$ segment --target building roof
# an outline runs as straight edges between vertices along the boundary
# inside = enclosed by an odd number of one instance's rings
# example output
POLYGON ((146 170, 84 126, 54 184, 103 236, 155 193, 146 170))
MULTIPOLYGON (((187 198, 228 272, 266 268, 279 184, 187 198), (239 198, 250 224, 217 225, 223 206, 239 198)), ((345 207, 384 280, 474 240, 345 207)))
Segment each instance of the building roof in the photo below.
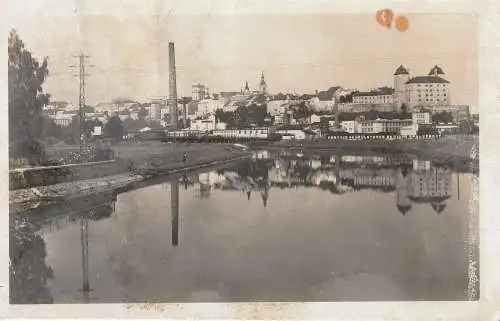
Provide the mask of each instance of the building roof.
POLYGON ((438 76, 418 76, 411 78, 408 82, 407 80, 406 84, 419 83, 448 83, 450 82, 438 76))
POLYGON ((390 95, 394 94, 394 89, 392 88, 386 87, 382 87, 368 92, 357 92, 352 94, 353 97, 360 96, 375 96, 386 95, 390 95))
POLYGON ((409 75, 409 71, 402 65, 400 65, 396 70, 394 74, 395 75, 400 75, 404 74, 409 75))

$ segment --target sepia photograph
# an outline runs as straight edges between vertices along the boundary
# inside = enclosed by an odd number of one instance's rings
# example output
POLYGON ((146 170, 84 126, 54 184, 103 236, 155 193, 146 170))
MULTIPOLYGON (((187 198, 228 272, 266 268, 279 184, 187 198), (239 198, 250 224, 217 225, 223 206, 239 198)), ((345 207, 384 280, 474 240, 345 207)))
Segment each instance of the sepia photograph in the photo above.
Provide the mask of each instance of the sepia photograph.
POLYGON ((126 16, 90 13, 19 16, 8 25, 9 305, 123 303, 178 303, 460 301, 477 302, 481 299, 479 204, 477 189, 479 178, 479 135, 478 14, 469 13, 412 13, 382 7, 370 13, 306 14, 130 14, 126 16))

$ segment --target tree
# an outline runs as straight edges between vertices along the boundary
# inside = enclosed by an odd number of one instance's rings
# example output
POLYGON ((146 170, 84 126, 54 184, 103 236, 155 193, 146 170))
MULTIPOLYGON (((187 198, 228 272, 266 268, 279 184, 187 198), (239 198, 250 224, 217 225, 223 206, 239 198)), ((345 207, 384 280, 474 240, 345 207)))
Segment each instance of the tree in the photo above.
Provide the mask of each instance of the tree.
POLYGON ((405 115, 408 112, 407 107, 405 103, 403 103, 400 108, 401 114, 405 115))
POLYGON ((39 148, 34 148, 38 151, 41 147, 41 144, 37 142, 37 138, 41 137, 43 120, 42 115, 42 109, 49 101, 49 95, 43 92, 42 85, 49 74, 47 57, 40 63, 37 59, 33 57, 31 52, 25 49, 24 44, 15 30, 11 30, 8 41, 8 88, 9 120, 9 142, 13 144, 15 148, 11 151, 14 157, 28 157, 31 163, 39 163, 41 155, 36 154, 30 146, 39 145, 39 148))
POLYGON ((121 141, 123 138, 125 132, 124 127, 122 122, 118 116, 114 116, 109 119, 104 128, 104 134, 107 136, 111 137, 116 141, 121 141))
POLYGON ((86 113, 93 113, 95 112, 95 108, 91 106, 87 105, 86 104, 83 108, 83 111, 86 113))
POLYGON ((43 115, 42 132, 42 136, 45 137, 51 137, 58 138, 62 137, 62 128, 54 122, 54 120, 49 117, 45 115, 44 117, 43 115))
POLYGON ((373 108, 368 112, 367 111, 366 117, 365 115, 366 120, 374 120, 378 118, 379 116, 378 112, 373 108))
POLYGON ((433 115, 432 116, 432 121, 438 123, 448 123, 453 122, 453 117, 451 113, 451 112, 442 111, 433 115))
MULTIPOLYGON (((77 115, 72 118, 72 121, 69 127, 64 134, 64 135, 68 142, 73 143, 79 143, 80 138, 81 134, 80 130, 80 117, 77 115)), ((83 124, 82 130, 84 135, 87 139, 91 137, 94 127, 101 123, 97 120, 85 120, 83 124)))

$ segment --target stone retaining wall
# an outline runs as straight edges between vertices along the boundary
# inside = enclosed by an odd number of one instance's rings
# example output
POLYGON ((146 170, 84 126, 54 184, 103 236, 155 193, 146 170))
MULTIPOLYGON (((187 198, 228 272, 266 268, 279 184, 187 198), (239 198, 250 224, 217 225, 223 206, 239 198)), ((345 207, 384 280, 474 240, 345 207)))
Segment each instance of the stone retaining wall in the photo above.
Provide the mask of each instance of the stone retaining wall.
POLYGON ((100 177, 119 174, 127 172, 126 162, 120 160, 113 160, 111 161, 97 162, 82 164, 77 164, 54 166, 30 168, 25 168, 9 171, 9 187, 11 190, 41 186, 51 185, 59 183, 100 177))

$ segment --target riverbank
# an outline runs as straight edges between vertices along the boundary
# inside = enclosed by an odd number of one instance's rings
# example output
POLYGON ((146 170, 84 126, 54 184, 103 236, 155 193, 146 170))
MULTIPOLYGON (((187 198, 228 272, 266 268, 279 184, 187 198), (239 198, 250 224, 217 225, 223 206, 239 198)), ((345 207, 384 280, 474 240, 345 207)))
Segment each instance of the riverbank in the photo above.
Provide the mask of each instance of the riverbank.
POLYGON ((311 140, 303 140, 271 142, 266 143, 260 142, 250 144, 251 148, 256 149, 279 150, 313 151, 318 150, 358 154, 369 154, 373 153, 384 154, 407 154, 435 159, 458 158, 469 161, 478 161, 478 136, 447 136, 433 139, 413 140, 390 140, 384 139, 362 140, 353 140, 343 139, 331 140, 327 139, 311 140))
POLYGON ((116 146, 119 156, 117 164, 120 168, 112 175, 105 175, 84 179, 79 179, 55 184, 16 189, 9 192, 9 205, 11 213, 28 210, 49 203, 76 198, 123 188, 133 183, 165 175, 171 175, 188 170, 195 170, 207 167, 214 166, 247 158, 251 155, 246 151, 235 146, 221 145, 215 145, 203 146, 199 145, 179 146, 172 146, 172 144, 151 143, 143 145, 131 146, 116 146), (189 158, 184 162, 182 158, 185 152, 189 158))

